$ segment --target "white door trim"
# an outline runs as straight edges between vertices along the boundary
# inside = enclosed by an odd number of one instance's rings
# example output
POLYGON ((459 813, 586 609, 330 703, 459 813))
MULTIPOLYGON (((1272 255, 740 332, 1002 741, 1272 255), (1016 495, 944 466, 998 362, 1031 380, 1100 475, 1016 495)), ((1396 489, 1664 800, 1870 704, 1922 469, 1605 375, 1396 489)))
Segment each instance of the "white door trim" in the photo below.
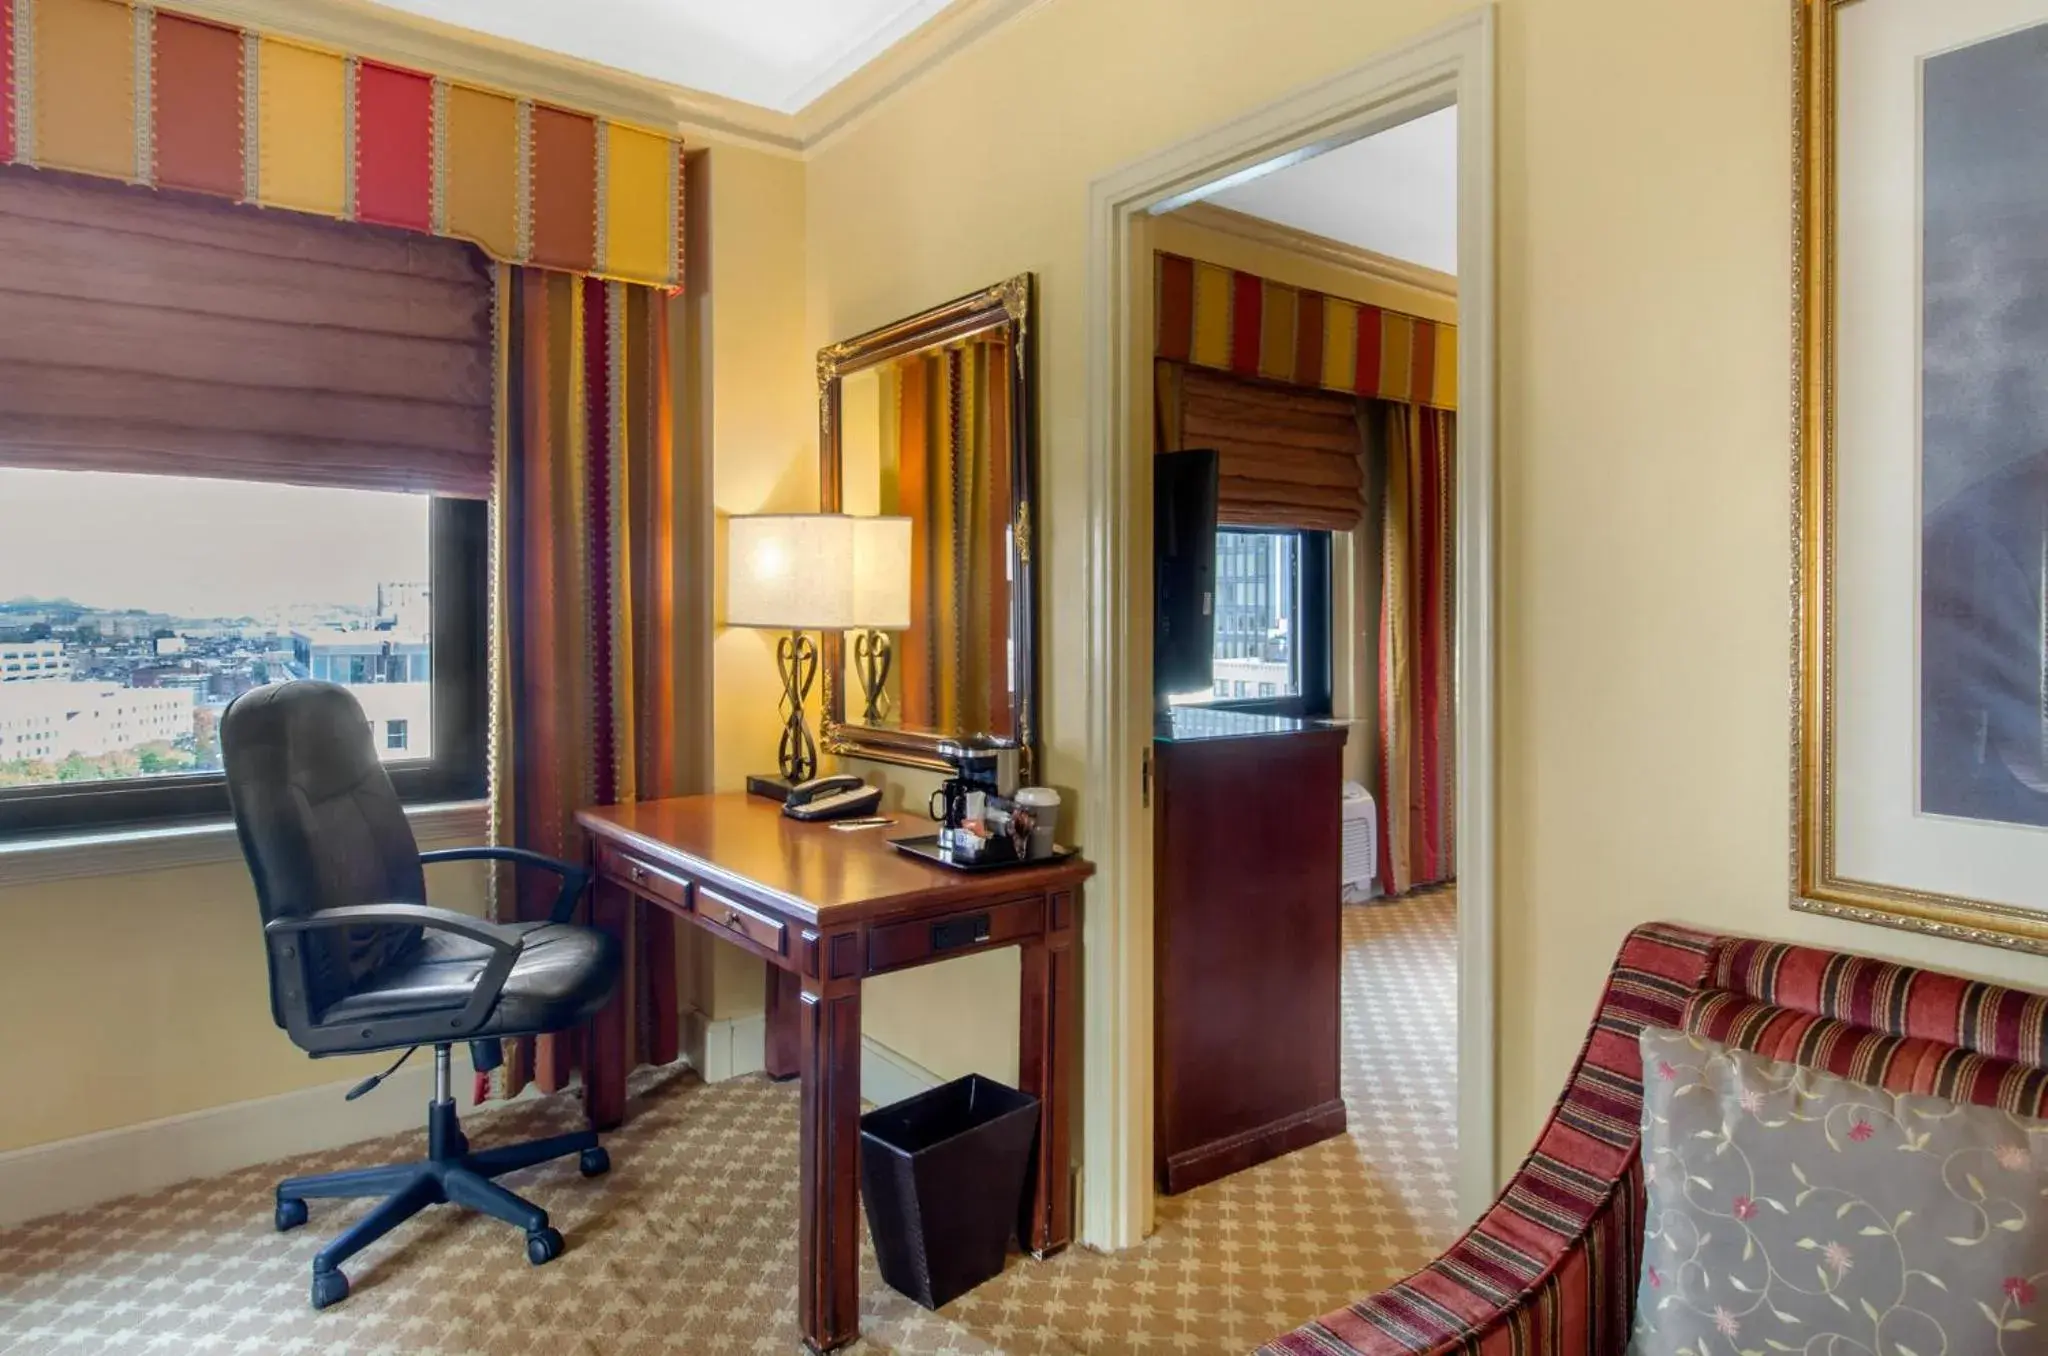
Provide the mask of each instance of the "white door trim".
POLYGON ((1495 13, 1490 4, 1350 71, 1224 123, 1098 179, 1091 187, 1087 300, 1089 407, 1087 706, 1090 776, 1079 833, 1098 863, 1083 921, 1085 1025, 1082 1242, 1104 1249, 1132 1246, 1149 1232, 1152 1212, 1152 828, 1141 787, 1150 738, 1149 460, 1128 451, 1145 445, 1151 422, 1148 216, 1229 175, 1340 145, 1454 103, 1459 107, 1459 444, 1456 642, 1457 798, 1460 953, 1459 1201, 1465 1217, 1475 1218, 1496 1190, 1496 626, 1495 504, 1497 495, 1495 13))

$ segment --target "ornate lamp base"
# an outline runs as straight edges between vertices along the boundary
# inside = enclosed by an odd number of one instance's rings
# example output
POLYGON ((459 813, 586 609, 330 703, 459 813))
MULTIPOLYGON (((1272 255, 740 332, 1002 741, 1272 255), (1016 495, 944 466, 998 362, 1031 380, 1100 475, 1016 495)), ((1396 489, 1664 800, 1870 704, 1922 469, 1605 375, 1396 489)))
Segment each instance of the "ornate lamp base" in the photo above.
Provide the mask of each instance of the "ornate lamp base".
POLYGON ((854 656, 865 703, 863 722, 869 726, 878 725, 884 719, 888 705, 886 686, 893 660, 893 648, 888 633, 878 630, 867 630, 856 633, 854 641, 854 656))
POLYGON ((811 780, 817 775, 817 746, 804 721, 804 708, 816 680, 819 656, 817 644, 803 631, 793 631, 777 643, 777 661, 783 689, 780 705, 784 724, 778 747, 778 770, 787 782, 796 783, 811 780))

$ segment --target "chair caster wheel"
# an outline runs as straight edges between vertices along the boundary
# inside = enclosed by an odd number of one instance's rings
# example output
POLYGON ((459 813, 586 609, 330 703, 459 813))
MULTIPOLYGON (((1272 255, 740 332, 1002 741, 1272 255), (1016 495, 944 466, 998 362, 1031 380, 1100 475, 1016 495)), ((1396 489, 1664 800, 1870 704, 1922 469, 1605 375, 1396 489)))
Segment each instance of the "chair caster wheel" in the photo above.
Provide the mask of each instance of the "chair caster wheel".
POLYGON ((308 1208, 304 1200, 279 1198, 276 1202, 274 1221, 277 1232, 285 1232, 305 1224, 308 1220, 308 1208))
POLYGON ((579 1160, 579 1169, 582 1175, 587 1178, 605 1175, 611 1167, 608 1151, 602 1147, 592 1147, 581 1152, 579 1160))
POLYGON ((527 1234, 527 1254, 530 1262, 536 1266, 543 1265, 561 1255, 565 1247, 563 1236, 554 1227, 546 1227, 527 1234))
POLYGON ((344 1273, 338 1270, 317 1271, 312 1274, 311 1303, 315 1310, 324 1309, 346 1298, 349 1293, 349 1283, 344 1273))

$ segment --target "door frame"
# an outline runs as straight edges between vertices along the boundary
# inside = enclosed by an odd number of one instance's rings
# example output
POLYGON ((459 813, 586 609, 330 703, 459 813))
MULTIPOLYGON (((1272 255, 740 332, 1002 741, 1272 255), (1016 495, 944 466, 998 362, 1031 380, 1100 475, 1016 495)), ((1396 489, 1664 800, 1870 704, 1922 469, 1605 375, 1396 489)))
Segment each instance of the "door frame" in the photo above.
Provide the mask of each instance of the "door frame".
POLYGON ((1150 217, 1229 177, 1328 150, 1452 104, 1458 105, 1459 282, 1456 675, 1459 969, 1458 1200, 1464 1218, 1475 1219, 1497 1190, 1495 914, 1497 905, 1496 596, 1497 419, 1495 9, 1489 4, 1363 64, 1160 150, 1094 181, 1090 191, 1086 319, 1088 335, 1087 720, 1090 774, 1078 830, 1099 865, 1083 920, 1084 1086, 1081 1240, 1104 1250, 1133 1246, 1151 1230, 1153 1205, 1153 865, 1148 791, 1151 725, 1150 465, 1127 451, 1149 442, 1152 418, 1150 217))

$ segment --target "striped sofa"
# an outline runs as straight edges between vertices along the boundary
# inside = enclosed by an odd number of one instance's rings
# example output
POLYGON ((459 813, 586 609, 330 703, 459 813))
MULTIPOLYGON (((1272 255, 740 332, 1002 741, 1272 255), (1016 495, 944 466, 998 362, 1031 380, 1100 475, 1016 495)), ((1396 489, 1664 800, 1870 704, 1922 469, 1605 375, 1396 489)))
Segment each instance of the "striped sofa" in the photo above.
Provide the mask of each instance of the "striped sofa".
POLYGON ((1897 1091, 1929 1092, 2048 1118, 2048 997, 1846 954, 1651 924, 1630 934, 1617 960, 1577 1066, 1533 1153, 1482 1219, 1438 1259, 1397 1285, 1269 1342, 1260 1356, 1619 1356, 1628 1344, 1641 1250, 1645 1193, 1638 1147, 1642 1089, 1638 1034, 1645 1025, 1667 1027, 1897 1091))

